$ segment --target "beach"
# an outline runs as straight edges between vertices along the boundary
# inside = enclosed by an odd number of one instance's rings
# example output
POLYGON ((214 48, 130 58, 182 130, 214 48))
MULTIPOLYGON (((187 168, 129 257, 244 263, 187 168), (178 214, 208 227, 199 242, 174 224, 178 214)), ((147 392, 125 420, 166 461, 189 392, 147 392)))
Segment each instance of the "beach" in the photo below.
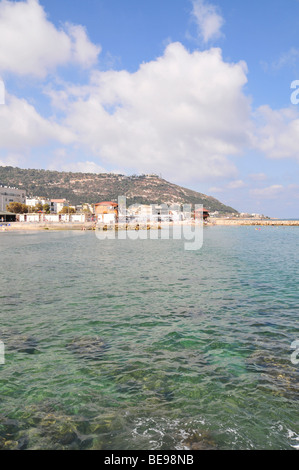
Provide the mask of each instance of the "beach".
MULTIPOLYGON (((97 226, 95 222, 79 223, 69 223, 65 222, 55 223, 46 223, 48 222, 34 223, 15 222, 8 224, 3 224, 0 227, 0 232, 3 231, 46 231, 50 230, 59 231, 69 230, 71 231, 76 230, 87 231, 94 230, 97 226)), ((233 219, 221 218, 212 218, 203 224, 210 227, 213 226, 257 226, 264 227, 268 226, 279 227, 279 226, 286 227, 295 227, 299 226, 299 220, 258 219, 243 219, 237 218, 233 219)), ((139 230, 156 229, 160 226, 165 227, 170 226, 170 227, 174 226, 195 225, 194 222, 182 222, 184 223, 145 224, 147 223, 139 224, 139 230)), ((134 230, 138 222, 134 224, 116 224, 111 226, 107 226, 108 229, 125 230, 129 228, 134 230)))

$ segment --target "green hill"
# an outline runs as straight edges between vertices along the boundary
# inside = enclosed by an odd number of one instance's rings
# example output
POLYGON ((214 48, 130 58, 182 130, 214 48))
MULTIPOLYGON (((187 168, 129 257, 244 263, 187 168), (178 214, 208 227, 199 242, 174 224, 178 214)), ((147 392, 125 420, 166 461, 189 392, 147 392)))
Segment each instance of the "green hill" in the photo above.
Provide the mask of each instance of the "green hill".
POLYGON ((202 204, 210 211, 218 211, 222 214, 227 213, 239 213, 234 209, 225 205, 213 197, 170 183, 156 175, 127 176, 114 174, 77 173, 15 168, 11 167, 0 167, 0 185, 8 186, 26 190, 28 197, 42 197, 51 199, 66 198, 73 205, 84 203, 95 203, 107 200, 117 200, 118 196, 126 196, 128 206, 134 203, 149 204, 172 204, 176 203, 183 204, 202 204))

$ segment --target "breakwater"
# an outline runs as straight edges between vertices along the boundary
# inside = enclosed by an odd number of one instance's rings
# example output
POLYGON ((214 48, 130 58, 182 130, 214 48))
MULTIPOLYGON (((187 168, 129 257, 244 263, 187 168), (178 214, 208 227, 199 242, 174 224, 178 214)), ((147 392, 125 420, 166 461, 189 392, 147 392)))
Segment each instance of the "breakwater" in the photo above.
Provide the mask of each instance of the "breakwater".
POLYGON ((245 226, 299 226, 299 220, 288 220, 266 219, 231 219, 217 218, 209 220, 208 225, 223 225, 228 226, 226 225, 245 226))

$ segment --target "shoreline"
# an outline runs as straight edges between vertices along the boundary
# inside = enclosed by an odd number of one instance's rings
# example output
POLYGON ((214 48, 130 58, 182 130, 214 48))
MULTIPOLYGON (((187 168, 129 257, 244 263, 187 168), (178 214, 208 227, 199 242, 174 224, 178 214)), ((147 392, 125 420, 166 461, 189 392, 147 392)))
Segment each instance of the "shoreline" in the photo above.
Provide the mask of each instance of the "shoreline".
MULTIPOLYGON (((21 231, 94 231, 96 227, 95 223, 88 222, 83 224, 81 223, 33 223, 13 222, 8 225, 4 224, 0 227, 0 232, 21 231)), ((221 226, 265 226, 284 227, 286 226, 299 227, 299 220, 288 220, 266 219, 257 220, 257 219, 252 220, 246 219, 233 219, 215 218, 205 222, 204 226, 208 227, 221 226)), ((195 224, 191 222, 181 223, 158 224, 161 226, 183 226, 185 225, 194 226, 195 224)), ((141 230, 157 229, 157 224, 139 224, 141 230)), ((126 227, 119 227, 116 223, 116 230, 126 230, 126 227)), ((133 230, 136 225, 132 224, 132 227, 127 228, 133 230)))

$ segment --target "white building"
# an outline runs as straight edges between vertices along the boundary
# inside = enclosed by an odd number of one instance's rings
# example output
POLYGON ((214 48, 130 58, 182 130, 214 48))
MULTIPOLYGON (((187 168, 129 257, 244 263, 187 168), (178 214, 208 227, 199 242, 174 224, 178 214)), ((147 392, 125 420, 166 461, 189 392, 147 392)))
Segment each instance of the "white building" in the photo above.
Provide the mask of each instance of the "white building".
POLYGON ((38 205, 36 204, 42 204, 43 206, 47 204, 50 206, 51 206, 51 200, 46 199, 37 197, 39 198, 26 198, 26 204, 29 208, 33 208, 34 207, 38 205))
POLYGON ((51 213, 54 213, 59 214, 64 207, 68 207, 69 206, 69 202, 65 199, 51 199, 50 209, 51 213))
POLYGON ((104 224, 109 224, 107 225, 115 224, 116 222, 116 215, 114 214, 102 214, 98 215, 98 222, 104 224))
POLYGON ((41 215, 39 214, 20 214, 18 219, 20 223, 21 222, 27 222, 36 223, 40 222, 41 215))
POLYGON ((65 199, 47 199, 40 197, 37 197, 33 198, 26 198, 26 204, 29 208, 33 208, 37 206, 39 204, 46 205, 46 204, 50 206, 50 210, 51 214, 59 214, 64 207, 69 207, 69 203, 70 202, 65 199))
POLYGON ((87 216, 88 215, 80 213, 82 214, 77 213, 79 214, 72 214, 68 217, 70 217, 70 222, 77 223, 85 223, 87 219, 87 216))
POLYGON ((24 204, 26 203, 26 192, 27 191, 14 188, 0 186, 0 211, 6 211, 6 206, 12 202, 18 202, 24 204))
MULTIPOLYGON (((126 217, 133 219, 137 222, 142 223, 152 222, 154 223, 165 222, 169 222, 182 220, 181 213, 178 205, 171 206, 165 205, 167 204, 157 205, 153 204, 149 205, 138 205, 136 204, 129 207, 126 212, 126 217)), ((125 214, 121 214, 121 216, 125 216, 125 214)))
POLYGON ((60 217, 62 217, 58 214, 44 214, 42 220, 45 222, 49 222, 56 223, 60 221, 60 217))
POLYGON ((35 213, 30 214, 19 214, 19 222, 26 222, 37 223, 41 222, 54 223, 64 222, 79 223, 86 223, 86 214, 55 214, 35 213))
POLYGON ((153 215, 153 209, 152 205, 142 205, 134 204, 127 208, 126 214, 128 217, 135 218, 135 220, 139 222, 143 222, 143 223, 151 220, 153 215))

